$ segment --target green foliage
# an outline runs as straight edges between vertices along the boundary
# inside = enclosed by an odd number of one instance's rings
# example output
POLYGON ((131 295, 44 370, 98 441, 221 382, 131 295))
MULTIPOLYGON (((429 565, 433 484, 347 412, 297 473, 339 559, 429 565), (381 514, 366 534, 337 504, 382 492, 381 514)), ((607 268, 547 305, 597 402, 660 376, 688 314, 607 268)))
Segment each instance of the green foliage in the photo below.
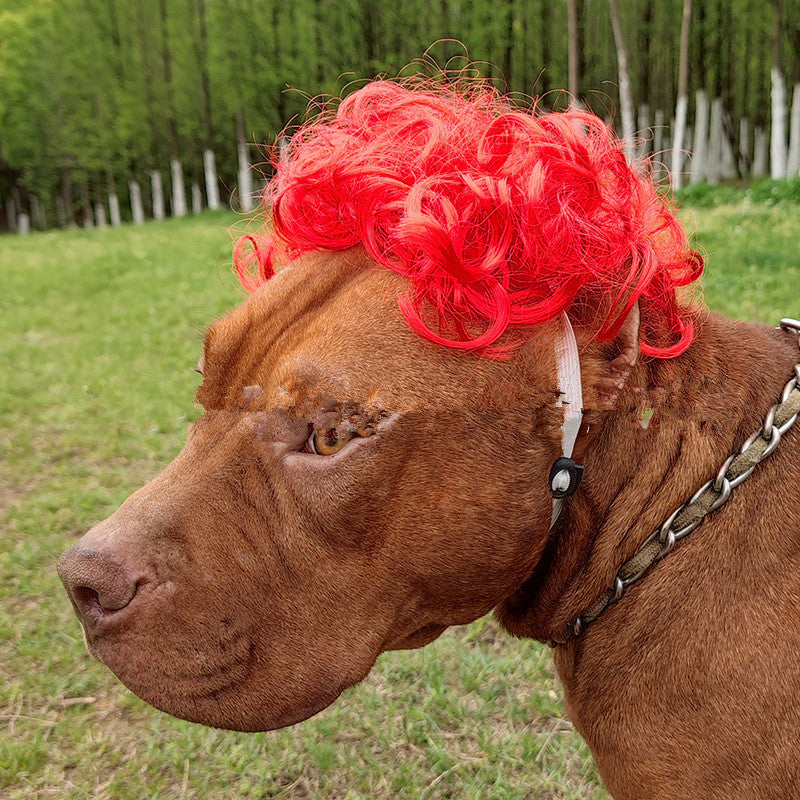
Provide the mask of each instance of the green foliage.
POLYGON ((738 203, 752 203, 770 205, 800 205, 800 176, 791 180, 780 180, 764 179, 756 181, 748 186, 740 186, 725 184, 714 186, 704 183, 693 184, 685 187, 676 192, 676 199, 680 205, 708 208, 738 203))
MULTIPOLYGON (((544 95, 543 106, 564 107, 567 78, 567 3, 548 0, 299 0, 139 0, 0 0, 0 196, 14 185, 47 200, 75 183, 99 200, 118 181, 144 177, 150 169, 167 170, 170 157, 179 154, 191 180, 201 177, 203 148, 214 148, 223 182, 232 187, 237 172, 235 118, 241 117, 249 141, 269 144, 287 123, 305 115, 309 98, 339 93, 377 74, 394 75, 422 68, 418 60, 428 50, 440 65, 460 66, 472 58, 474 71, 517 93, 544 95)), ((703 87, 724 97, 734 125, 743 116, 762 126, 768 118, 768 93, 773 5, 756 0, 695 0, 691 34, 691 91, 703 87)), ((679 0, 650 0, 623 5, 622 25, 628 45, 634 100, 669 114, 674 109, 681 8, 679 0)), ((616 115, 618 72, 606 2, 579 2, 581 89, 585 102, 602 117, 616 115)), ((784 56, 790 81, 800 79, 800 0, 783 0, 784 56)))
MULTIPOLYGON (((167 464, 183 443, 187 423, 198 411, 191 405, 204 327, 242 297, 229 270, 232 215, 206 213, 202 216, 110 230, 52 232, 0 239, 3 288, 0 299, 0 607, 0 796, 9 800, 100 797, 121 800, 148 798, 249 798, 381 800, 392 798, 558 798, 569 800, 606 798, 587 748, 567 722, 548 647, 510 638, 487 619, 450 632, 422 651, 385 654, 369 678, 315 718, 285 731, 253 735, 210 730, 169 718, 138 701, 85 652, 77 622, 53 569, 59 552, 167 464)), ((800 224, 796 205, 747 202, 684 213, 709 261, 703 290, 709 306, 730 315, 775 323, 782 316, 800 317, 799 274, 796 255, 800 224)))

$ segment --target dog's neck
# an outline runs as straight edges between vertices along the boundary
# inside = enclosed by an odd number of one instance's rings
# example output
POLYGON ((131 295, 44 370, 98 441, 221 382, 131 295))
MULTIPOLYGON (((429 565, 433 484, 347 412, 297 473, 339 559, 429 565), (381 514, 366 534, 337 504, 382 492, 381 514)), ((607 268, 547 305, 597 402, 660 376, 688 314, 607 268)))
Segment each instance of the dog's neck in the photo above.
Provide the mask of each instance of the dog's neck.
POLYGON ((579 438, 574 456, 586 466, 585 479, 556 525, 537 569, 521 588, 497 610, 500 621, 516 634, 546 640, 562 635, 568 623, 594 603, 611 584, 618 568, 677 507, 686 501, 760 425, 768 408, 776 402, 799 354, 789 337, 764 326, 752 326, 711 315, 701 323, 695 344, 679 359, 642 361, 633 368, 613 411, 588 416, 589 431, 579 438))

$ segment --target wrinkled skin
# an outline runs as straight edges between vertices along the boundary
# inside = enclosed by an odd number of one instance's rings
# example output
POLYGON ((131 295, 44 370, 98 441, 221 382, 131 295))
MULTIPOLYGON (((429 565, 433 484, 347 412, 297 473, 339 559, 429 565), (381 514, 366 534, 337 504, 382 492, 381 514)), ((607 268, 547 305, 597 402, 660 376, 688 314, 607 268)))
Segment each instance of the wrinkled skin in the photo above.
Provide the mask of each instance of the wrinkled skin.
MULTIPOLYGON (((180 454, 165 470, 63 555, 58 568, 83 624, 89 648, 137 695, 171 714, 208 725, 243 730, 266 730, 292 724, 321 710, 367 674, 381 651, 425 645, 450 625, 466 623, 492 610, 514 634, 548 640, 604 592, 623 561, 756 430, 800 358, 793 336, 708 315, 700 321, 696 344, 679 360, 646 362, 638 358, 636 318, 631 317, 616 342, 599 346, 578 330, 586 414, 574 456, 586 466, 585 480, 551 533, 547 475, 561 450, 555 355, 559 322, 538 326, 524 346, 506 361, 457 353, 425 342, 409 329, 396 306, 406 282, 353 253, 319 255, 286 268, 208 331, 198 398, 205 410, 180 454), (331 456, 309 452, 308 439, 334 420, 359 432, 331 456)), ((582 638, 555 651, 570 714, 591 747, 605 780, 616 798, 784 798, 800 795, 800 672, 795 655, 800 647, 800 424, 729 501, 590 628, 582 638)))
POLYGON ((89 646, 137 695, 172 714, 209 725, 246 730, 267 730, 300 721, 327 706, 346 688, 363 679, 381 651, 425 645, 449 625, 468 622, 489 611, 530 574, 546 537, 551 506, 545 476, 558 451, 559 433, 552 342, 543 339, 544 358, 531 360, 528 384, 502 409, 491 395, 509 364, 442 352, 413 335, 397 311, 396 296, 405 289, 402 279, 388 272, 350 266, 353 256, 286 268, 240 307, 212 326, 206 340, 199 400, 207 411, 193 427, 183 451, 168 468, 87 535, 60 567, 74 584, 91 586, 99 593, 83 612, 89 646), (350 399, 381 415, 369 436, 357 437, 332 456, 302 452, 314 419, 332 402, 350 399), (107 559, 139 584, 130 603, 110 613, 131 586, 97 587, 107 559), (506 514, 509 522, 499 531, 494 520, 506 514), (102 551, 95 564, 81 554, 102 551))

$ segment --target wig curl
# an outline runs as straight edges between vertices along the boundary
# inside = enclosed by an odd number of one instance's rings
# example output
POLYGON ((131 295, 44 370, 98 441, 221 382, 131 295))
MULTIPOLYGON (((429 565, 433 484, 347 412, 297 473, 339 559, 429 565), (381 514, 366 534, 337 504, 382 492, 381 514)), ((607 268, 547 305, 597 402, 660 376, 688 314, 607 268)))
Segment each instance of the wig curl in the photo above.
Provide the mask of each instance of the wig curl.
POLYGON ((641 306, 641 353, 654 357, 671 358, 686 350, 693 338, 692 312, 678 303, 677 288, 691 283, 702 274, 703 259, 692 250, 669 202, 659 196, 646 172, 628 164, 619 141, 598 117, 581 111, 528 113, 485 86, 469 89, 383 80, 369 83, 300 128, 291 139, 264 194, 271 218, 260 234, 240 239, 233 258, 242 285, 250 291, 272 276, 276 259, 290 260, 314 250, 343 251, 361 244, 377 263, 410 279, 409 293, 398 301, 403 315, 416 332, 439 345, 497 356, 523 342, 525 328, 567 312, 574 324, 589 327, 598 341, 613 340, 634 303, 641 306))

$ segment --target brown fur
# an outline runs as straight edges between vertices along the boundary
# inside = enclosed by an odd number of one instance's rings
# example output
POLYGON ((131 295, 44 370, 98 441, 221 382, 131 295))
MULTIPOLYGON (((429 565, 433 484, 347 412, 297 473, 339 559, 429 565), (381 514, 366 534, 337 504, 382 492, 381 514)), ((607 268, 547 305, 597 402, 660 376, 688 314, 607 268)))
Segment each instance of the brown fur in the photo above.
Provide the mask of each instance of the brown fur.
MULTIPOLYGON (((451 352, 425 342, 410 331, 395 306, 405 281, 353 254, 315 256, 284 270, 237 309, 212 325, 206 340, 200 401, 206 409, 176 461, 61 557, 60 572, 83 621, 90 649, 147 701, 175 715, 210 725, 247 730, 278 728, 314 714, 367 674, 381 651, 425 645, 449 625, 466 623, 493 609, 514 634, 547 640, 603 593, 624 560, 756 430, 799 359, 795 338, 772 329, 708 316, 700 321, 697 341, 685 355, 673 361, 636 360, 634 318, 611 345, 589 344, 578 331, 587 414, 575 457, 587 467, 583 483, 551 533, 547 474, 561 447, 554 352, 559 323, 540 325, 513 359, 495 360, 451 352), (300 452, 315 421, 361 431, 340 453, 323 457, 300 452)), ((570 715, 588 742, 612 794, 620 800, 668 798, 784 798, 800 796, 800 494, 800 424, 730 500, 579 638, 555 652, 570 715)))

